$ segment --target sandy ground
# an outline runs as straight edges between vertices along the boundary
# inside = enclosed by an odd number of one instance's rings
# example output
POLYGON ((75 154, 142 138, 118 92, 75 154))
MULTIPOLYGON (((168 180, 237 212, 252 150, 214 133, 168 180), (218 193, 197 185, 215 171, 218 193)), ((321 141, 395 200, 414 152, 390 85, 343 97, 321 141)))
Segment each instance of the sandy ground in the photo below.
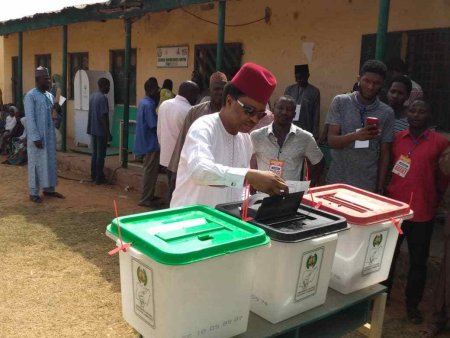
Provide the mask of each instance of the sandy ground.
MULTIPOLYGON (((115 244, 105 236, 105 228, 114 216, 112 200, 117 199, 120 215, 142 212, 147 210, 137 206, 138 194, 109 186, 97 186, 87 183, 80 183, 80 177, 75 180, 60 179, 57 190, 67 196, 64 200, 45 198, 43 203, 38 205, 28 201, 26 167, 15 167, 0 165, 0 270, 4 277, 3 285, 0 289, 0 337, 79 337, 83 336, 98 337, 137 337, 136 332, 122 319, 121 310, 118 256, 110 258, 107 253, 115 244)), ((417 337, 417 326, 408 324, 405 318, 402 296, 406 271, 405 264, 400 263, 399 279, 385 316, 384 337, 417 337)), ((429 279, 435 277, 438 262, 433 256, 429 279)), ((428 309, 431 293, 428 289, 423 309, 428 309)), ((346 337, 362 337, 357 332, 346 337)), ((449 331, 440 337, 450 337, 449 331)), ((61 173, 66 177, 70 177, 70 173, 61 173)))
POLYGON ((118 257, 109 257, 107 252, 114 247, 114 243, 104 235, 106 226, 114 216, 112 202, 116 197, 121 215, 146 211, 136 205, 138 195, 105 186, 97 186, 76 181, 61 180, 57 190, 68 197, 64 200, 46 198, 40 206, 28 201, 27 191, 26 168, 0 165, 0 183, 0 253, 1 257, 0 270, 4 277, 3 286, 0 290, 0 337, 79 337, 83 336, 100 337, 114 336, 123 337, 136 336, 133 330, 121 317, 119 268, 118 257))

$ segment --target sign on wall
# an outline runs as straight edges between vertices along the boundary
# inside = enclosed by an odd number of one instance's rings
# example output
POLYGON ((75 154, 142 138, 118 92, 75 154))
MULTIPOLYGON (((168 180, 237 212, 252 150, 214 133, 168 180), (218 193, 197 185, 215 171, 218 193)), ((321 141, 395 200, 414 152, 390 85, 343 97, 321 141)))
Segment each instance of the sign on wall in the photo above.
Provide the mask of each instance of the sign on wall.
POLYGON ((181 46, 159 47, 157 49, 157 67, 164 68, 169 68, 188 67, 189 46, 181 46))

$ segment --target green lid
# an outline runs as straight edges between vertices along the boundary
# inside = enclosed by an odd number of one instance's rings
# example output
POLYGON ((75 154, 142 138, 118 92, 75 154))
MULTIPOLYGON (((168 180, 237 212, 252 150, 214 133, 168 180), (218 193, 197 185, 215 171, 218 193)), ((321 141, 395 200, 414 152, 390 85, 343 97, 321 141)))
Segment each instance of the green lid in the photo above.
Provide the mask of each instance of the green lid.
MULTIPOLYGON (((189 206, 120 217, 120 228, 123 241, 132 243, 132 247, 138 250, 159 263, 170 265, 179 265, 188 264, 218 256, 252 248, 267 244, 269 240, 264 231, 257 227, 209 207, 200 205, 189 206)), ((118 238, 117 220, 116 219, 107 227, 107 231, 118 238)))

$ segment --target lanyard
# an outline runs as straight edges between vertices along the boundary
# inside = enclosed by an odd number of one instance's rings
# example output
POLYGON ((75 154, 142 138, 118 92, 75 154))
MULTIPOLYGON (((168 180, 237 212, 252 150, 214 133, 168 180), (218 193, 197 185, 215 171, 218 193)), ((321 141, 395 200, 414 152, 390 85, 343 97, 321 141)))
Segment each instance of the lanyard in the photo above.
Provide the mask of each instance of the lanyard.
POLYGON ((305 90, 306 89, 299 86, 301 85, 298 85, 298 89, 297 93, 296 102, 301 104, 302 100, 305 90), (301 96, 300 94, 301 92, 301 96))
POLYGON ((366 106, 362 104, 358 101, 358 97, 359 93, 356 92, 355 97, 356 104, 359 109, 360 118, 361 128, 364 128, 365 124, 364 115, 365 115, 367 110, 367 106, 366 106))
POLYGON ((414 144, 412 148, 410 150, 407 155, 408 158, 410 158, 412 153, 421 142, 422 135, 424 139, 425 136, 425 133, 423 133, 417 138, 410 134, 412 140, 414 144))
POLYGON ((283 142, 284 143, 280 146, 278 142, 279 136, 272 128, 272 133, 276 140, 275 142, 279 149, 278 148, 277 156, 277 160, 279 160, 280 156, 281 152, 282 154, 282 149, 288 138, 291 132, 291 131, 288 132, 284 138, 283 142))
POLYGON ((365 122, 364 120, 364 116, 366 112, 366 108, 365 106, 361 106, 359 112, 360 116, 361 128, 364 128, 365 122))

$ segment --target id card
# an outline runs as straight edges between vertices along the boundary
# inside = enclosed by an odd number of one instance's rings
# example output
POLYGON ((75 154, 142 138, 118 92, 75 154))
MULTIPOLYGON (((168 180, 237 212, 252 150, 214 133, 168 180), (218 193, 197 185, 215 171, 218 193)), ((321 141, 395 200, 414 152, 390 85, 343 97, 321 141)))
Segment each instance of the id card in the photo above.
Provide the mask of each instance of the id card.
POLYGON ((392 171, 394 174, 398 175, 403 178, 405 177, 410 169, 411 163, 411 159, 408 157, 404 155, 401 155, 397 162, 395 164, 392 171))
POLYGON ((296 107, 295 112, 295 116, 293 120, 295 121, 299 121, 301 108, 301 104, 297 104, 296 107))
POLYGON ((285 163, 283 160, 270 160, 269 167, 269 171, 270 171, 276 174, 281 177, 282 175, 283 168, 285 163))
MULTIPOLYGON (((369 140, 362 141, 356 140, 355 143, 355 149, 368 148, 369 148, 369 140)), ((356 133, 357 132, 361 129, 356 129, 356 133)))

